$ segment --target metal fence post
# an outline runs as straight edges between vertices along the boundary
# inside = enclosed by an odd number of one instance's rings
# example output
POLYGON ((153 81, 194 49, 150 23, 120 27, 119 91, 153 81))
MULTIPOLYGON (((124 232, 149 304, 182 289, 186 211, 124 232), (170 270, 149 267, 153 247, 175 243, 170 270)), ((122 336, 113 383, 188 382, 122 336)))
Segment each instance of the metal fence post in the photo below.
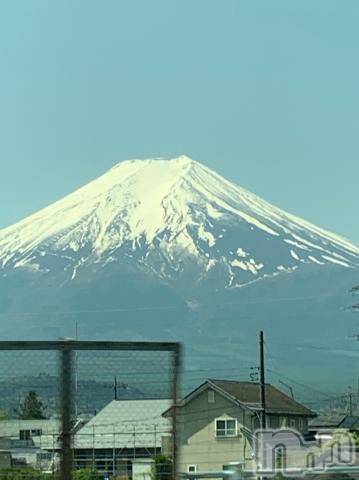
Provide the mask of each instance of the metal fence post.
POLYGON ((74 399, 73 396, 73 365, 74 353, 70 345, 68 346, 65 345, 60 351, 60 408, 61 422, 60 449, 60 480, 72 480, 73 476, 73 463, 72 442, 73 412, 74 399))

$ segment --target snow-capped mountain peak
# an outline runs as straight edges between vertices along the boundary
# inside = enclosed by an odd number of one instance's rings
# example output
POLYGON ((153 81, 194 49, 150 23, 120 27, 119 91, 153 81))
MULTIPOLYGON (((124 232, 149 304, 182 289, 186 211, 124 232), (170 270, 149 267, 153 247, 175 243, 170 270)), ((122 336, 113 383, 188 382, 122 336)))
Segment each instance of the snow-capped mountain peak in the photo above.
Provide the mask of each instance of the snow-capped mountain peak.
POLYGON ((55 203, 14 225, 0 231, 0 266, 4 270, 23 268, 48 273, 53 269, 55 257, 72 280, 85 265, 133 262, 152 273, 166 279, 183 274, 196 264, 198 278, 204 278, 216 270, 224 274, 226 286, 242 285, 255 279, 290 271, 307 264, 319 266, 329 264, 345 267, 359 266, 359 249, 348 241, 283 211, 227 180, 203 165, 184 155, 173 159, 127 160, 116 165, 102 176, 55 203))

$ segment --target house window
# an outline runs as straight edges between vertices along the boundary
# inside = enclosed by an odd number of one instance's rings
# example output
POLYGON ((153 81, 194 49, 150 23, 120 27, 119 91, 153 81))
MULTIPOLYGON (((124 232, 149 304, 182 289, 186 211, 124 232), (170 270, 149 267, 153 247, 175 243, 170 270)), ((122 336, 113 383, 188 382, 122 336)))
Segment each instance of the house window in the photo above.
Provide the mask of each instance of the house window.
POLYGON ((293 418, 291 418, 290 421, 290 427, 292 428, 296 428, 296 420, 293 418))
POLYGON ((19 434, 20 440, 24 440, 28 441, 32 439, 33 437, 42 435, 42 430, 40 429, 31 429, 33 430, 28 429, 30 430, 20 430, 19 434))
POLYGON ((221 437, 219 438, 228 437, 235 437, 237 433, 237 421, 234 419, 217 419, 216 422, 216 437, 221 437))
POLYGON ((212 390, 208 390, 208 403, 215 403, 215 392, 212 390))
POLYGON ((303 430, 304 424, 303 419, 301 418, 298 419, 299 430, 303 430))
POLYGON ((20 440, 30 440, 31 438, 31 430, 20 430, 19 434, 20 440))
POLYGON ((197 472, 197 465, 188 465, 187 468, 187 472, 189 473, 193 473, 197 472))

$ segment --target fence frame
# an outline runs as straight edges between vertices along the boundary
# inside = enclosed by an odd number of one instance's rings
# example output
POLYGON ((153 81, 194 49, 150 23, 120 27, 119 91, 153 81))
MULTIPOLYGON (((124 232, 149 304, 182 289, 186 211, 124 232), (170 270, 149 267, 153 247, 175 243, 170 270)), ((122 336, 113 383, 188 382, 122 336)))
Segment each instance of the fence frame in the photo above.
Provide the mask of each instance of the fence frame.
POLYGON ((71 446, 71 424, 73 413, 73 372, 74 352, 79 351, 159 351, 172 353, 172 374, 171 397, 173 401, 172 430, 172 476, 175 480, 177 475, 178 456, 177 435, 177 407, 180 397, 180 376, 182 361, 182 345, 177 342, 159 342, 101 341, 63 339, 48 341, 44 340, 22 341, 0 341, 0 351, 56 351, 60 353, 60 390, 59 388, 61 427, 60 436, 61 442, 60 480, 73 480, 73 458, 71 446))

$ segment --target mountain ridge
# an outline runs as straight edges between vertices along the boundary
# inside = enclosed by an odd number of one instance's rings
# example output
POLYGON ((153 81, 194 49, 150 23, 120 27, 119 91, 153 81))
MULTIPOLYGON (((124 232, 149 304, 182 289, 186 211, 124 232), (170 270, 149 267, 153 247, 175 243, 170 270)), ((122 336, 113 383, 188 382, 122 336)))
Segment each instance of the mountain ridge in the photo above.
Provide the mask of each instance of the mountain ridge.
POLYGON ((345 239, 313 225, 274 206, 187 157, 173 159, 134 160, 120 163, 100 177, 53 204, 12 226, 0 231, 0 334, 2 339, 51 339, 73 335, 75 322, 82 338, 91 339, 182 341, 186 346, 186 359, 191 368, 224 369, 238 364, 243 369, 256 364, 257 331, 264 330, 268 339, 291 347, 284 352, 276 346, 273 371, 277 369, 275 359, 280 358, 279 370, 314 382, 324 378, 329 384, 334 373, 337 381, 349 383, 355 351, 347 349, 352 335, 357 331, 356 318, 348 313, 348 291, 357 282, 359 263, 359 248, 345 239), (323 345, 325 349, 301 351, 304 344, 323 345), (296 341, 301 344, 299 349, 293 346, 296 341))
POLYGON ((227 270, 226 287, 241 285, 258 277, 291 271, 306 263, 321 265, 329 263, 356 269, 359 265, 359 248, 345 239, 313 225, 274 206, 241 187, 230 182, 208 168, 186 156, 173 159, 128 160, 118 164, 98 178, 51 205, 15 224, 0 231, 0 270, 24 268, 48 274, 56 254, 66 269, 72 271, 70 280, 88 263, 104 263, 137 257, 137 261, 163 278, 181 270, 183 262, 196 262, 202 271, 202 277, 219 267, 227 270), (267 259, 266 241, 277 257, 275 264, 267 259), (170 273, 163 273, 163 263, 167 264, 170 273))

